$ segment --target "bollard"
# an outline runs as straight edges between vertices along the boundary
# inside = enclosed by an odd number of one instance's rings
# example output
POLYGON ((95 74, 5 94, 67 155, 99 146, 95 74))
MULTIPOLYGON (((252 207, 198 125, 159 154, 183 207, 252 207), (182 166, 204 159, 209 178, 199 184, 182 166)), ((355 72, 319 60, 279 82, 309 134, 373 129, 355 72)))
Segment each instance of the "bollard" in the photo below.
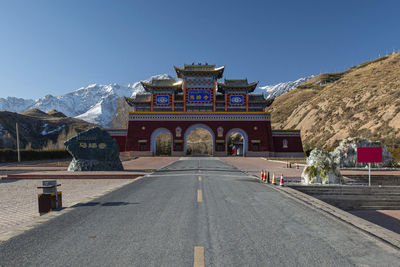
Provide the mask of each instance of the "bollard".
POLYGON ((267 178, 267 183, 270 183, 270 173, 268 171, 267 178))
POLYGON ((44 190, 42 194, 38 194, 38 201, 39 213, 46 213, 55 209, 61 208, 62 206, 62 192, 58 192, 57 190, 57 186, 61 186, 61 184, 57 184, 56 180, 48 180, 46 181, 42 181, 42 186, 36 188, 44 190))

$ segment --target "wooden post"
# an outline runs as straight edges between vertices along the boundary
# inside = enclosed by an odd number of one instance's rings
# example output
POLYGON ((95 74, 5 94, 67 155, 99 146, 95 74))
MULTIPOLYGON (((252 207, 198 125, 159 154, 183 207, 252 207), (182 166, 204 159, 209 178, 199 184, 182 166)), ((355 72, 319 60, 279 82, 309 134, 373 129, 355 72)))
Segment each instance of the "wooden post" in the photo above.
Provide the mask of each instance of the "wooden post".
POLYGON ((225 94, 225 112, 227 112, 228 98, 228 94, 227 96, 226 90, 224 94, 225 94))
POLYGON ((153 102, 154 100, 153 95, 153 91, 151 94, 151 98, 150 105, 151 103, 150 109, 151 107, 150 111, 153 112, 153 102))
POLYGON ((17 144, 17 148, 18 162, 20 162, 21 161, 20 152, 19 135, 19 133, 18 124, 16 121, 16 134, 17 144))
POLYGON ((213 83, 213 92, 212 90, 213 94, 213 112, 216 112, 216 81, 214 78, 213 83))
POLYGON ((249 95, 250 94, 246 93, 246 112, 250 111, 249 110, 249 95))
POLYGON ((183 105, 183 111, 186 112, 186 81, 184 78, 183 82, 184 88, 183 92, 184 90, 183 105))
POLYGON ((174 103, 174 98, 175 94, 173 92, 172 94, 172 111, 174 112, 175 111, 174 106, 175 108, 174 103))

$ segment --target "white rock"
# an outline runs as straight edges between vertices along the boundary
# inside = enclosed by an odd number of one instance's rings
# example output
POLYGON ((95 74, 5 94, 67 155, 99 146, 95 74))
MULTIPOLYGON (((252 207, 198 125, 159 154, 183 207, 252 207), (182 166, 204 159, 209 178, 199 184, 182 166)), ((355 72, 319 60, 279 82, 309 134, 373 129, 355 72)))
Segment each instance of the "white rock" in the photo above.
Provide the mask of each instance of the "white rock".
POLYGON ((372 141, 365 138, 347 138, 340 142, 339 146, 332 152, 333 157, 334 157, 337 164, 341 167, 365 167, 368 163, 357 163, 357 147, 382 147, 382 157, 383 163, 372 163, 371 166, 374 167, 394 167, 398 165, 397 161, 388 150, 386 146, 381 144, 380 142, 372 141))
POLYGON ((306 160, 307 165, 304 169, 302 175, 301 174, 303 184, 338 184, 343 182, 342 177, 340 173, 340 170, 333 157, 330 153, 322 149, 316 148, 311 151, 310 155, 306 160))

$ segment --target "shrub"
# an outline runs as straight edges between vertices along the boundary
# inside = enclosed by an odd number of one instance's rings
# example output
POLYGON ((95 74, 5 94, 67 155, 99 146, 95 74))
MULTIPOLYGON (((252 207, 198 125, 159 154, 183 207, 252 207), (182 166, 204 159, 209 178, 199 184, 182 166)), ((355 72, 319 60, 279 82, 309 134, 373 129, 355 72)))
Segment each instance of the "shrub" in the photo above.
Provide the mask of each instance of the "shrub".
MULTIPOLYGON (((45 150, 23 149, 24 150, 20 150, 21 160, 24 161, 44 160, 53 159, 66 159, 71 158, 71 155, 64 149, 45 150)), ((17 151, 16 150, 6 149, 0 149, 0 162, 16 162, 18 159, 17 151)))

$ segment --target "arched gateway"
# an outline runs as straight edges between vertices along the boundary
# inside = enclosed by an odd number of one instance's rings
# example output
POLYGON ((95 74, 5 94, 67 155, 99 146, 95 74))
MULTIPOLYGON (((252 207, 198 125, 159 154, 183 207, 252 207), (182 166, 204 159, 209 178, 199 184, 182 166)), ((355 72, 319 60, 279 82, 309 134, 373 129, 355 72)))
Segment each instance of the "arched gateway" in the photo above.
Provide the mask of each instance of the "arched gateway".
POLYGON ((198 129, 203 129, 207 131, 211 136, 212 137, 211 146, 211 154, 213 155, 215 151, 214 150, 215 135, 214 134, 212 129, 206 125, 204 124, 193 124, 186 129, 184 137, 184 151, 186 155, 188 146, 187 141, 188 143, 188 137, 191 132, 192 131, 198 129))
POLYGON ((259 82, 248 83, 247 79, 241 80, 225 80, 223 84, 216 81, 222 77, 224 68, 211 65, 186 65, 182 68, 174 67, 177 75, 181 80, 170 79, 154 80, 148 83, 141 82, 148 94, 139 94, 134 98, 125 98, 128 104, 136 110, 129 113, 129 120, 128 129, 108 129, 110 135, 117 140, 121 151, 126 151, 138 156, 150 156, 155 155, 155 140, 157 135, 165 131, 171 136, 172 144, 171 155, 176 156, 185 155, 187 150, 187 136, 191 130, 198 128, 206 129, 212 135, 212 154, 218 156, 226 156, 228 149, 228 138, 231 133, 238 133, 244 138, 240 144, 243 156, 303 156, 303 150, 299 130, 283 131, 285 130, 271 131, 270 114, 264 111, 270 102, 264 99, 262 95, 251 94, 259 82))
POLYGON ((159 128, 154 131, 153 132, 151 136, 151 150, 154 156, 155 154, 156 156, 157 143, 156 145, 157 137, 158 135, 162 133, 168 133, 171 139, 172 144, 173 142, 173 137, 172 132, 165 128, 159 128))

